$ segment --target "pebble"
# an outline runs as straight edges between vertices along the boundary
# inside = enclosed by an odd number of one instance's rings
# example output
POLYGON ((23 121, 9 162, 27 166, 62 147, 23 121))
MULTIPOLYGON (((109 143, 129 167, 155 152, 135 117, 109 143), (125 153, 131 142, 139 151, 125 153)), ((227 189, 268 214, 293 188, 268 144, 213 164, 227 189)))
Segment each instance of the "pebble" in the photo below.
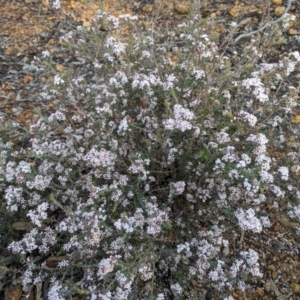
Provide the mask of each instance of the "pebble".
POLYGON ((279 6, 275 8, 275 16, 277 17, 281 17, 284 13, 286 8, 283 6, 279 6))
POLYGON ((275 271, 273 271, 271 275, 273 280, 274 280, 278 277, 278 273, 275 271))
POLYGON ((300 294, 300 285, 296 283, 292 283, 290 286, 292 289, 294 294, 300 294))
POLYGON ((280 6, 278 5, 282 5, 282 0, 274 0, 272 1, 273 5, 280 6))
POLYGON ((23 82, 26 83, 30 83, 34 78, 32 76, 26 75, 23 77, 23 82))
POLYGON ((288 30, 288 34, 291 35, 297 35, 298 33, 299 32, 295 29, 291 28, 288 30))
POLYGON ((269 282, 265 283, 264 287, 265 291, 269 292, 271 290, 271 286, 269 282))
POLYGON ((284 295, 285 294, 287 294, 287 290, 285 288, 281 288, 280 287, 279 292, 284 295))
POLYGON ((295 124, 300 123, 300 115, 296 115, 291 121, 291 123, 295 124))
POLYGON ((182 14, 188 14, 190 12, 190 8, 189 5, 185 4, 176 4, 174 7, 174 9, 177 13, 182 14))
POLYGON ((146 5, 142 8, 142 11, 145 13, 151 13, 153 10, 153 5, 150 5, 148 4, 146 5))
POLYGON ((224 249, 222 251, 222 253, 226 256, 228 256, 230 254, 230 250, 228 246, 224 247, 224 249))
POLYGON ((265 293, 263 289, 258 287, 256 288, 256 292, 259 296, 263 297, 265 293))
POLYGON ((238 11, 234 8, 233 8, 229 10, 229 14, 233 17, 235 18, 239 16, 239 15, 238 11))
POLYGON ((277 268, 273 265, 269 265, 268 264, 267 269, 271 271, 275 271, 276 269, 277 268))
POLYGON ((234 292, 233 291, 232 295, 235 299, 236 298, 240 296, 236 293, 234 292))

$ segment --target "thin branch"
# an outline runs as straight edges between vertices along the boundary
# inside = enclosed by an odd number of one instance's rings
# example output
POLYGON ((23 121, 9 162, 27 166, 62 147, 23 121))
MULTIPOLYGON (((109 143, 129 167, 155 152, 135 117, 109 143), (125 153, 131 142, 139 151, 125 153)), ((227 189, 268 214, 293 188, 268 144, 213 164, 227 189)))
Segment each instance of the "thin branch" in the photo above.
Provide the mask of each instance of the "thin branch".
POLYGON ((269 22, 268 22, 263 26, 257 30, 253 31, 252 32, 239 35, 234 41, 233 44, 235 44, 241 39, 245 37, 248 37, 259 32, 261 32, 267 27, 274 24, 279 22, 283 20, 286 16, 288 12, 290 9, 292 0, 288 0, 287 6, 285 11, 283 15, 281 17, 276 20, 269 22))

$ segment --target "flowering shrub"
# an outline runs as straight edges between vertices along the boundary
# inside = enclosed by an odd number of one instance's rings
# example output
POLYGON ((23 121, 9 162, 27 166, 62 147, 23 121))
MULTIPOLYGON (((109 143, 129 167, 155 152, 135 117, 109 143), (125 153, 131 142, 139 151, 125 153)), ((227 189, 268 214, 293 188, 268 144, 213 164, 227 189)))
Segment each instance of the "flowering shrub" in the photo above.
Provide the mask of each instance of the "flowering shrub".
MULTIPOLYGON (((289 217, 300 220, 300 192, 295 177, 299 171, 299 150, 290 148, 285 137, 294 136, 299 130, 297 124, 289 123, 287 116, 297 106, 296 97, 299 86, 289 86, 284 95, 279 93, 281 83, 299 67, 300 57, 297 51, 275 63, 264 62, 264 57, 254 41, 244 47, 244 65, 252 64, 251 68, 230 64, 236 57, 228 58, 212 39, 196 15, 189 22, 180 25, 180 39, 186 42, 171 53, 167 47, 158 43, 162 36, 168 40, 172 35, 146 30, 135 35, 135 40, 126 44, 113 35, 99 31, 97 26, 86 29, 80 28, 67 36, 79 42, 72 47, 90 63, 93 76, 87 77, 68 73, 60 75, 55 74, 53 86, 44 90, 43 97, 57 103, 57 110, 49 116, 44 116, 30 128, 31 139, 28 146, 17 150, 10 142, 1 142, 1 184, 7 210, 16 214, 25 211, 32 227, 21 239, 11 242, 7 248, 13 253, 21 255, 27 265, 22 275, 24 291, 48 279, 48 299, 69 299, 79 293, 89 299, 183 299, 187 293, 191 299, 200 299, 191 282, 202 288, 207 287, 225 299, 234 299, 229 295, 234 288, 245 290, 263 276, 257 251, 243 246, 243 238, 249 234, 257 234, 272 226, 272 221, 265 212, 266 205, 275 207, 289 197, 290 205, 283 208, 289 217), (272 157, 271 147, 287 154, 289 160, 272 157), (51 255, 62 259, 53 267, 47 260, 51 255)), ((98 19, 113 33, 123 21, 134 28, 133 17, 123 16, 116 18, 101 12, 98 19)), ((46 60, 50 53, 43 53, 42 57, 46 60)))

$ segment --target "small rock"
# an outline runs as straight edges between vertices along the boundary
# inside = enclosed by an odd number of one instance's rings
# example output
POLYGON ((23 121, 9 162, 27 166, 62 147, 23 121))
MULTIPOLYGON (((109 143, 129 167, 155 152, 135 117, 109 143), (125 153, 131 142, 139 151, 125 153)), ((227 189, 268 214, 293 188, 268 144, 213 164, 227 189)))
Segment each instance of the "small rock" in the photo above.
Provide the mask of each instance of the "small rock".
POLYGON ((291 35, 297 35, 298 33, 299 32, 295 29, 291 28, 288 30, 288 34, 291 35))
POLYGON ((285 288, 281 288, 280 287, 279 292, 284 295, 285 294, 287 294, 287 290, 285 288))
POLYGON ((239 296, 237 293, 233 292, 232 295, 234 298, 238 298, 239 296))
POLYGON ((146 4, 148 5, 145 5, 142 9, 143 12, 147 13, 151 13, 153 10, 153 5, 146 4))
POLYGON ((189 5, 185 4, 176 4, 174 7, 174 9, 177 13, 182 14, 188 14, 190 12, 190 8, 189 5))
POLYGON ((43 84, 44 83, 48 80, 44 77, 41 77, 40 80, 43 84))
POLYGON ((64 66, 60 64, 56 64, 55 68, 57 72, 62 72, 64 70, 64 66))
POLYGON ((237 290, 235 291, 237 295, 242 296, 243 294, 242 290, 237 290))
POLYGON ((17 299, 17 300, 21 298, 22 294, 22 290, 21 285, 16 285, 12 287, 7 295, 6 295, 5 299, 17 299))
POLYGON ((283 6, 279 6, 275 8, 275 16, 277 17, 281 17, 284 13, 286 8, 283 6))
POLYGON ((239 14, 237 10, 238 9, 233 8, 229 10, 229 14, 233 17, 235 18, 239 16, 239 14))
POLYGON ((279 282, 282 283, 286 283, 287 281, 287 279, 283 277, 280 277, 279 282))
POLYGON ((230 254, 230 250, 228 246, 227 246, 223 248, 222 253, 226 256, 228 256, 230 254))
POLYGON ((258 287, 257 289, 256 287, 256 293, 262 297, 265 295, 263 294, 265 294, 263 289, 258 287))
POLYGON ((275 271, 276 269, 277 268, 273 265, 268 265, 266 268, 271 271, 275 271))
POLYGON ((49 4, 47 0, 43 0, 41 1, 42 3, 42 9, 44 10, 48 10, 49 6, 49 4))
POLYGON ((33 81, 34 78, 32 76, 26 75, 23 77, 23 82, 26 83, 31 83, 29 82, 33 81))
POLYGON ((266 283, 265 283, 264 287, 265 291, 269 292, 271 289, 270 283, 268 282, 266 283))
POLYGON ((296 283, 292 283, 290 286, 292 289, 294 294, 300 294, 300 285, 296 283))
POLYGON ((278 5, 282 5, 282 0, 274 0, 272 1, 273 5, 280 6, 278 5))
POLYGON ((273 280, 274 280, 278 277, 278 273, 275 271, 273 271, 271 275, 273 280))
POLYGON ((296 115, 291 121, 291 123, 295 124, 300 123, 300 115, 296 115))
POLYGON ((270 283, 270 287, 272 291, 273 291, 276 296, 280 296, 281 295, 277 287, 275 282, 271 279, 269 281, 270 283))

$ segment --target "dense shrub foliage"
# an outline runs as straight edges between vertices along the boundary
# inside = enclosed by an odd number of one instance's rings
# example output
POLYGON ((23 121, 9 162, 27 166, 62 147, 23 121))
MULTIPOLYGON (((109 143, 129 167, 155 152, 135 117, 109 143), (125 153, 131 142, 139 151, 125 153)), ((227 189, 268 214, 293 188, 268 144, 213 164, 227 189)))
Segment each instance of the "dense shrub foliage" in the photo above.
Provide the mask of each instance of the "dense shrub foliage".
MULTIPOLYGON (((190 21, 179 25, 181 43, 171 43, 175 32, 166 33, 149 29, 135 32, 134 17, 127 16, 113 17, 99 12, 99 21, 91 28, 79 28, 63 38, 90 67, 92 73, 86 76, 70 72, 55 74, 53 85, 44 89, 43 97, 56 104, 56 111, 49 116, 43 116, 30 130, 30 143, 23 148, 17 148, 10 142, 1 142, 1 187, 7 210, 17 215, 25 215, 31 226, 23 237, 10 243, 7 249, 21 257, 25 264, 22 276, 23 290, 29 292, 31 287, 46 280, 50 281, 48 299, 70 299, 76 295, 84 296, 88 299, 185 299, 200 299, 201 288, 216 292, 223 299, 233 299, 230 291, 234 288, 245 290, 263 276, 257 251, 243 246, 244 236, 259 234, 273 225, 266 207, 281 207, 288 217, 300 220, 299 188, 297 178, 300 167, 299 149, 287 141, 292 136, 297 142, 300 126, 291 122, 292 113, 297 107, 298 86, 286 82, 299 67, 300 57, 298 52, 290 53, 276 61, 268 62, 259 43, 253 40, 244 45, 243 53, 226 56, 225 47, 220 48, 210 35, 208 28, 198 16, 191 17, 190 21), (125 22, 135 34, 125 42, 118 39, 118 27, 125 22), (54 267, 46 262, 54 255, 58 259, 54 267)), ((43 57, 35 62, 41 66, 51 65, 50 53, 44 52, 43 57)))

